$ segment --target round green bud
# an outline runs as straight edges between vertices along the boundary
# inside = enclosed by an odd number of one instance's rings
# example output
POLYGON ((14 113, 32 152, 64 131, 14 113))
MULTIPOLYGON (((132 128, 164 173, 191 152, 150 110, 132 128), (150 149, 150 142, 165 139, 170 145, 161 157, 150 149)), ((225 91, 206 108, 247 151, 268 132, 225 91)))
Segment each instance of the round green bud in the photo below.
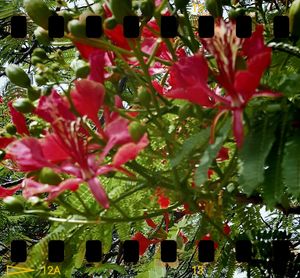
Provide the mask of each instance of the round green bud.
POLYGON ((59 175, 55 173, 52 169, 48 167, 44 167, 40 172, 39 177, 39 182, 46 184, 56 185, 60 183, 62 180, 59 175))
POLYGON ((85 37, 86 35, 86 25, 80 21, 76 19, 72 19, 74 20, 69 21, 68 25, 68 29, 73 36, 78 37, 85 37))
POLYGON ((47 79, 44 77, 38 74, 35 75, 35 80, 37 84, 37 85, 42 86, 40 85, 45 85, 47 83, 47 79))
POLYGON ((8 196, 3 199, 3 201, 7 208, 8 209, 11 211, 16 212, 22 212, 24 209, 24 202, 20 197, 14 196, 8 196))
POLYGON ((34 32, 34 34, 36 38, 39 43, 45 46, 48 46, 51 42, 53 39, 48 36, 48 31, 47 31, 41 27, 37 27, 34 32))
POLYGON ((31 58, 31 62, 33 65, 42 64, 43 62, 44 61, 40 58, 36 56, 32 56, 31 58))
POLYGON ((110 29, 108 30, 114 29, 117 25, 118 23, 114 17, 111 17, 104 20, 104 29, 110 29))
POLYGON ((76 60, 71 63, 71 67, 75 72, 76 78, 86 78, 90 72, 90 67, 88 63, 82 60, 76 60))
POLYGON ((237 9, 233 9, 229 11, 228 15, 229 19, 235 19, 239 16, 244 16, 246 12, 247 11, 243 8, 235 8, 237 9))
POLYGON ((10 124, 7 124, 5 128, 8 134, 9 133, 11 135, 12 135, 16 134, 17 130, 15 125, 8 123, 10 124))
POLYGON ((31 135, 32 134, 34 136, 38 136, 42 133, 43 129, 43 126, 36 121, 32 121, 29 125, 29 130, 31 135))
POLYGON ((46 3, 42 0, 24 0, 24 7, 27 13, 36 24, 42 27, 47 30, 48 30, 48 18, 55 13, 49 9, 46 3))
POLYGON ((29 113, 33 111, 35 107, 33 105, 31 101, 27 98, 19 98, 13 102, 13 107, 18 111, 22 113, 29 113))
POLYGON ((6 67, 5 72, 10 81, 16 85, 25 88, 27 88, 31 86, 31 82, 28 76, 23 69, 16 65, 12 64, 11 64, 6 67))
POLYGON ((63 16, 64 20, 64 31, 67 32, 68 30, 68 22, 73 19, 73 13, 70 12, 65 10, 61 10, 63 11, 59 11, 56 13, 60 16, 63 16))
POLYGON ((32 55, 37 57, 43 60, 43 59, 47 59, 48 58, 47 55, 46 51, 44 49, 40 48, 35 48, 33 51, 32 55))
POLYGON ((146 131, 146 127, 139 122, 135 121, 134 121, 130 123, 128 127, 129 134, 130 134, 133 140, 133 141, 138 142, 144 134, 146 131))

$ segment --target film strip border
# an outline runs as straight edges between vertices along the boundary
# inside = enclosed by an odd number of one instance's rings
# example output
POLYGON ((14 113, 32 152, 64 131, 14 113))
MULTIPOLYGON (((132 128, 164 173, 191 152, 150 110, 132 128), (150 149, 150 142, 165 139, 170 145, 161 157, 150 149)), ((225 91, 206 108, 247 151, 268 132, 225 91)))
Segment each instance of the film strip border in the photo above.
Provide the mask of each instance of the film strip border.
MULTIPOLYGON (((163 38, 175 38, 178 34, 178 19, 174 16, 161 16, 160 35, 163 38)), ((63 16, 53 15, 48 18, 48 36, 51 38, 62 38, 64 35, 65 22, 63 16)), ((102 18, 99 16, 88 16, 86 19, 86 37, 91 38, 99 38, 103 35, 102 18)), ((289 26, 289 16, 275 16, 273 22, 273 36, 280 39, 290 37, 289 26)), ((123 35, 127 38, 138 38, 140 33, 139 26, 140 20, 138 16, 125 16, 123 20, 123 35)), ((11 16, 11 37, 23 39, 27 36, 27 18, 24 16, 11 16)), ((198 34, 200 38, 210 38, 214 36, 214 26, 215 18, 212 16, 198 16, 198 34)), ((251 37, 252 31, 252 18, 249 16, 238 16, 236 19, 236 35, 240 38, 247 38, 251 37)))
MULTIPOLYGON (((242 263, 247 263, 252 264, 263 263, 263 261, 254 259, 254 246, 250 240, 237 240, 235 243, 235 253, 236 261, 242 263)), ((274 263, 280 265, 284 263, 288 260, 291 254, 290 248, 292 242, 289 240, 274 240, 269 242, 272 249, 272 258, 267 258, 274 263)), ((139 240, 126 240, 122 242, 122 252, 124 263, 137 263, 139 260, 139 240)), ((215 258, 215 243, 211 240, 200 240, 197 245, 198 253, 198 261, 204 263, 214 262, 215 258)), ((102 249, 102 243, 98 240, 87 240, 85 246, 85 258, 88 263, 92 263, 101 262, 103 256, 102 249)), ((160 243, 160 253, 161 261, 165 263, 171 263, 177 261, 177 242, 174 240, 162 240, 160 243)), ((48 261, 51 263, 60 263, 64 261, 65 253, 64 241, 60 240, 52 240, 48 242, 48 261)), ((25 240, 13 240, 11 243, 11 262, 19 263, 26 262, 27 256, 27 248, 25 240)))

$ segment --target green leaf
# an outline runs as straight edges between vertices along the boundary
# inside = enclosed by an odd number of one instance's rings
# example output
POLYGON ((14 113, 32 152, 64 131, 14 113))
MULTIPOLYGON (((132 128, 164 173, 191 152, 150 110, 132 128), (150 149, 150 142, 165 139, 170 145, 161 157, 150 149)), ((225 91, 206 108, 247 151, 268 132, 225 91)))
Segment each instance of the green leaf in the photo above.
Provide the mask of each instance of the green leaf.
POLYGON ((174 158, 171 159, 171 166, 174 167, 178 166, 182 161, 183 159, 187 158, 192 154, 194 150, 206 144, 209 139, 210 133, 210 128, 206 128, 206 129, 194 134, 186 140, 183 144, 181 148, 177 153, 174 158))
POLYGON ((275 125, 268 125, 267 118, 262 125, 258 124, 254 127, 252 129, 246 138, 242 149, 239 155, 241 162, 239 183, 246 194, 251 195, 258 185, 260 185, 264 180, 264 167, 266 158, 271 148, 275 138, 274 133, 275 129, 275 125))
POLYGON ((131 224, 129 223, 116 223, 115 227, 116 227, 120 240, 126 240, 130 239, 130 236, 131 232, 130 234, 131 224))
POLYGON ((152 261, 147 265, 145 270, 137 274, 139 275, 135 276, 138 278, 153 278, 151 277, 160 278, 164 278, 166 275, 166 268, 164 264, 161 261, 159 257, 160 257, 160 252, 157 252, 154 257, 152 261))
POLYGON ((287 75, 284 75, 283 77, 280 81, 278 85, 278 90, 284 93, 286 96, 291 97, 295 95, 300 93, 300 74, 291 74, 287 75))
POLYGON ((226 140, 228 133, 230 129, 231 123, 230 119, 227 119, 225 123, 221 129, 220 128, 220 133, 216 138, 214 144, 212 144, 207 147, 200 160, 199 166, 196 168, 195 177, 195 182, 197 186, 201 185, 207 178, 207 172, 213 161, 216 157, 220 149, 223 145, 225 140, 226 140))
POLYGON ((273 208, 277 202, 281 202, 281 198, 283 193, 283 189, 282 168, 282 149, 280 145, 279 140, 277 140, 272 147, 270 152, 266 160, 266 168, 264 177, 263 188, 263 197, 265 202, 269 208, 273 208))
POLYGON ((300 194, 300 134, 298 133, 293 136, 293 137, 290 141, 286 142, 285 146, 283 162, 283 178, 288 190, 291 194, 297 198, 299 198, 300 194))

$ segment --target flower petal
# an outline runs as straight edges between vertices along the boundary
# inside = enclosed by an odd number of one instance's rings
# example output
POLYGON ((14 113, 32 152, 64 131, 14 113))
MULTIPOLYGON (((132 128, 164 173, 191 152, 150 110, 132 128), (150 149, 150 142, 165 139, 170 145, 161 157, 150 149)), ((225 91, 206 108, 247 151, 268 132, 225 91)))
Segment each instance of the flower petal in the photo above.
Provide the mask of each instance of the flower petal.
POLYGON ((149 245, 153 243, 154 242, 150 240, 144 236, 141 232, 137 232, 131 239, 132 240, 137 240, 139 243, 139 255, 142 256, 146 251, 149 246, 149 245))
POLYGON ((75 107, 78 112, 82 115, 86 115, 97 125, 99 125, 98 113, 101 106, 103 105, 105 90, 102 84, 91 80, 84 79, 77 81, 75 81, 75 85, 76 89, 71 92, 71 97, 75 107))
POLYGON ((12 196, 16 191, 21 189, 21 185, 18 185, 13 187, 7 188, 2 188, 4 187, 0 186, 0 198, 4 198, 8 196, 12 196))
POLYGON ((139 152, 145 148, 149 143, 149 141, 146 133, 139 141, 140 142, 136 143, 131 142, 126 144, 119 148, 113 159, 113 165, 117 168, 129 161, 133 159, 135 159, 139 152))
POLYGON ((8 145, 6 149, 7 154, 17 163, 20 170, 25 172, 37 170, 44 167, 51 166, 51 164, 47 161, 45 157, 40 143, 38 139, 32 138, 25 138, 20 140, 15 141, 8 145))
POLYGON ((26 124, 26 120, 23 114, 17 111, 12 105, 12 101, 8 102, 8 104, 9 109, 10 113, 10 114, 12 121, 15 126, 18 133, 22 135, 23 134, 29 135, 29 131, 26 124))
POLYGON ((101 205, 106 209, 110 208, 109 207, 109 201, 107 197, 106 193, 97 177, 93 177, 87 181, 90 189, 95 198, 100 205, 101 205))
POLYGON ((49 193, 47 200, 52 200, 62 193, 67 190, 73 191, 73 192, 77 190, 79 188, 79 184, 83 181, 80 179, 67 179, 59 184, 58 186, 51 186, 51 190, 49 193))
POLYGON ((59 118, 63 118, 65 120, 72 121, 76 119, 74 115, 70 110, 70 106, 66 99, 64 98, 60 95, 54 90, 52 90, 51 94, 48 96, 42 96, 39 101, 38 107, 35 109, 34 113, 46 121, 52 124, 59 118))
POLYGON ((42 149, 43 154, 47 160, 52 162, 53 163, 64 161, 70 158, 70 156, 62 147, 58 142, 59 142, 59 140, 55 134, 52 134, 40 139, 40 142, 42 149))

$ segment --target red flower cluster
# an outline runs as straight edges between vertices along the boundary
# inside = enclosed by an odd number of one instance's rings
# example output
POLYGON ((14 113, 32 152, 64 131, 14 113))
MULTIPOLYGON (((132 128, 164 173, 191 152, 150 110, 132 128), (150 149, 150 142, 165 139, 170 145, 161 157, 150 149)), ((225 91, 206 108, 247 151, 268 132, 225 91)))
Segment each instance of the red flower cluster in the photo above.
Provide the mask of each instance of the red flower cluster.
POLYGON ((49 96, 44 96, 40 98, 38 106, 34 113, 47 122, 51 124, 51 129, 40 139, 28 137, 14 141, 7 146, 6 151, 6 158, 9 158, 16 162, 18 170, 25 172, 35 171, 48 166, 58 173, 64 173, 70 175, 72 178, 65 180, 57 186, 45 185, 39 183, 31 178, 26 178, 23 182, 23 195, 27 198, 33 195, 48 192, 48 200, 51 200, 67 189, 75 191, 81 182, 87 182, 91 191, 97 200, 103 207, 108 208, 109 204, 106 194, 97 176, 113 171, 119 171, 128 172, 121 166, 128 161, 135 158, 141 150, 147 146, 148 142, 146 133, 137 143, 133 141, 128 131, 128 127, 129 121, 121 117, 115 113, 105 115, 105 124, 102 128, 98 118, 98 112, 104 105, 103 101, 105 92, 104 88, 101 84, 94 81, 84 79, 79 81, 75 82, 75 88, 71 93, 72 102, 76 110, 82 117, 76 117, 70 110, 69 102, 54 90, 49 96), (99 142, 90 143, 89 134, 83 121, 84 117, 89 118, 94 124, 97 127, 99 142), (104 159, 111 149, 118 145, 118 150, 114 156, 111 164, 105 165, 104 159))
POLYGON ((180 99, 184 99, 205 107, 215 107, 219 109, 219 112, 215 118, 212 128, 212 136, 214 133, 214 129, 218 120, 223 113, 227 111, 232 111, 233 117, 233 131, 238 147, 242 146, 244 136, 243 133, 243 111, 247 103, 254 97, 260 96, 275 97, 281 96, 281 94, 265 90, 258 90, 261 78, 264 72, 271 62, 271 49, 263 44, 263 25, 257 25, 256 30, 249 39, 240 39, 236 37, 235 30, 235 21, 226 22, 218 18, 215 28, 215 36, 210 39, 201 39, 204 49, 213 54, 216 59, 218 70, 214 75, 219 84, 223 87, 225 91, 220 88, 212 89, 207 85, 209 68, 208 64, 202 53, 195 54, 194 56, 182 58, 171 67, 170 72, 170 76, 168 82, 170 87, 163 91, 163 95, 171 98, 180 99), (237 68, 237 60, 247 58, 245 68, 241 69, 237 68))

